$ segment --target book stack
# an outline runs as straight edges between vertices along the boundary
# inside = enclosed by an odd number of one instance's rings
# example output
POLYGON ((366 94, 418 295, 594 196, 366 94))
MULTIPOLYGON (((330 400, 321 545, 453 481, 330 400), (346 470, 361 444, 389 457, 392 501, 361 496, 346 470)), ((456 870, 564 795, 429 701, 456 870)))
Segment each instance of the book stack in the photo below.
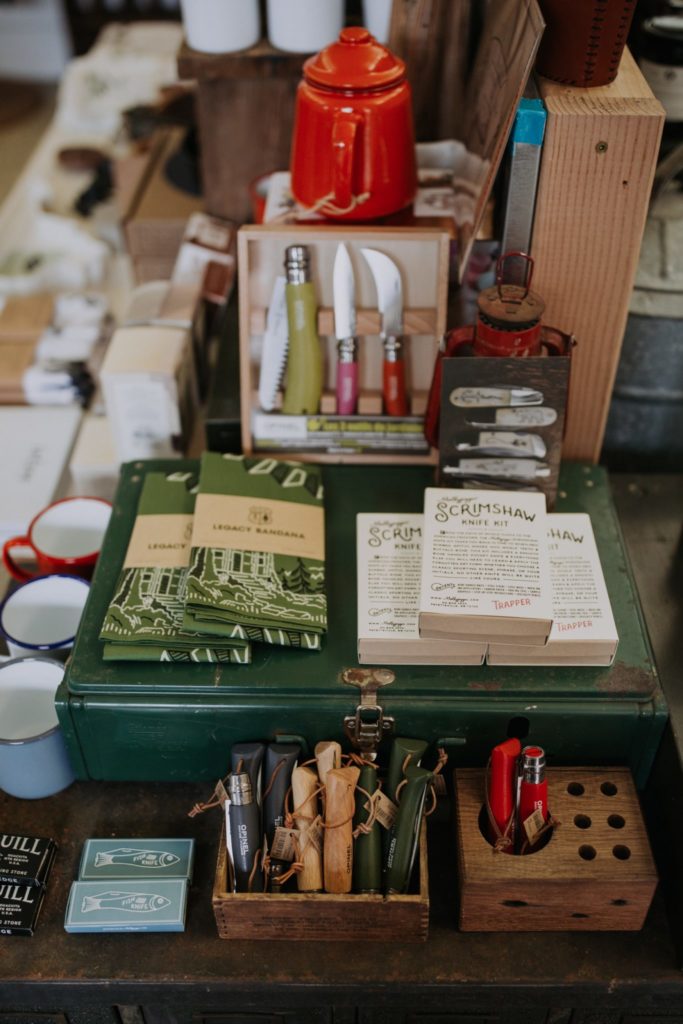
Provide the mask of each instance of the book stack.
POLYGON ((357 519, 358 663, 395 664, 498 665, 599 666, 612 664, 619 642, 589 515, 568 513, 546 514, 544 495, 522 492, 458 491, 432 488, 425 490, 425 514, 360 514, 357 519))
POLYGON ((433 640, 421 638, 418 629, 418 621, 422 552, 423 514, 358 514, 357 519, 358 646, 358 660, 360 664, 386 663, 408 665, 481 665, 487 649, 485 643, 469 643, 448 639, 433 640))
POLYGON ((550 565, 554 620, 547 644, 543 647, 494 643, 489 646, 487 660, 491 665, 559 665, 590 666, 611 665, 618 647, 618 636, 590 519, 587 514, 556 513, 547 515, 547 537, 550 565))
POLYGON ((511 491, 484 491, 429 488, 425 490, 424 513, 424 539, 418 624, 420 637, 441 640, 492 642, 544 646, 552 625, 552 599, 545 533, 546 521, 545 497, 541 494, 511 491))

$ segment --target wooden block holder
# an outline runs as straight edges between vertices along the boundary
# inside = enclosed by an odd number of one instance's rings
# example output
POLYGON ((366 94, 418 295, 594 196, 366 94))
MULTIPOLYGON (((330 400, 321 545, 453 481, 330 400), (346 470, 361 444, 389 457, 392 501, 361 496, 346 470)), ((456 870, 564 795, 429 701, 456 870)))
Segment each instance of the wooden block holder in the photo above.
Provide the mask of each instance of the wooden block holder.
POLYGON ((237 940, 340 941, 384 941, 419 942, 427 940, 429 916, 429 899, 426 825, 423 820, 420 835, 418 857, 409 893, 404 895, 299 893, 295 891, 277 894, 227 892, 228 860, 224 828, 221 835, 212 900, 219 938, 237 940))
POLYGON ((356 279, 359 391, 358 414, 346 418, 357 423, 364 416, 378 416, 391 427, 405 423, 421 443, 423 416, 438 345, 446 327, 449 250, 448 232, 432 228, 324 225, 306 226, 244 226, 238 233, 240 332, 240 386, 243 451, 249 454, 256 452, 315 462, 360 462, 410 464, 434 464, 436 451, 406 446, 402 452, 400 435, 391 451, 379 448, 346 454, 337 444, 329 450, 294 446, 287 450, 285 442, 269 448, 252 435, 252 416, 258 409, 258 338, 264 332, 268 303, 276 275, 282 274, 286 247, 293 244, 307 245, 311 251, 312 273, 319 305, 318 323, 323 349, 325 377, 319 418, 334 415, 336 352, 333 311, 332 272, 337 245, 343 241, 349 249, 356 279), (375 305, 376 295, 370 272, 360 252, 361 247, 376 248, 394 259, 401 272, 404 297, 404 347, 409 403, 409 418, 381 417, 382 348, 379 336, 380 318, 375 305))
POLYGON ((494 852, 480 830, 480 816, 483 804, 484 771, 477 769, 458 769, 455 773, 456 815, 460 901, 459 926, 462 931, 511 931, 638 930, 642 927, 657 885, 657 875, 633 780, 627 768, 557 768, 548 770, 548 807, 560 824, 546 845, 535 853, 522 856, 494 852))

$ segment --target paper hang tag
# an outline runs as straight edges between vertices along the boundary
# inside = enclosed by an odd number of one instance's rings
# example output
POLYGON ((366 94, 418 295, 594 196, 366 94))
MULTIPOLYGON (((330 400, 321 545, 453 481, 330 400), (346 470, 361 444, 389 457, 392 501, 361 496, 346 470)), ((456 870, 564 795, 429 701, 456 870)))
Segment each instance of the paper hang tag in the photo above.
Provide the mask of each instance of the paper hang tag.
POLYGON ((215 795, 221 807, 224 807, 229 800, 228 793, 222 780, 218 780, 215 789, 215 795))
MULTIPOLYGON (((398 811, 397 805, 390 800, 381 790, 377 790, 373 795, 376 805, 376 819, 385 829, 389 830, 393 827, 398 811)), ((369 805, 367 801, 364 808, 369 812, 369 805)))
POLYGON ((293 829, 287 829, 279 825, 275 831, 272 845, 270 851, 271 859, 291 862, 297 858, 297 847, 296 842, 297 830, 293 829))
POLYGON ((546 823, 541 810, 537 808, 527 818, 522 824, 526 833, 527 839, 530 845, 534 844, 539 834, 544 828, 546 823))

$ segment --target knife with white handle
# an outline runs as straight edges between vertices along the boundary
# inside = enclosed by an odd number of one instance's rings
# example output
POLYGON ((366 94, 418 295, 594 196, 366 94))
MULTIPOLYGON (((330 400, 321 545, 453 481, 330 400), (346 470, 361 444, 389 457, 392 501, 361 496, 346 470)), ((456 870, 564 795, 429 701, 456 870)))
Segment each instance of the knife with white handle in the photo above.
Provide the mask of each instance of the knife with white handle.
POLYGON ((550 468, 547 464, 528 459, 490 458, 492 459, 482 458, 478 459, 461 459, 457 466, 443 466, 442 474, 455 477, 488 476, 522 480, 531 480, 548 477, 550 473, 550 468))
POLYGON ((380 333, 384 347, 383 378, 383 396, 385 413, 390 416, 407 416, 407 404, 405 380, 405 370, 402 352, 403 312, 402 284, 399 269, 392 259, 377 250, 363 248, 361 251, 370 268, 376 286, 378 307, 381 317, 381 329, 380 333))
POLYGON ((547 447, 542 438, 534 434, 509 432, 481 431, 476 444, 463 442, 456 445, 456 451, 461 452, 470 452, 496 456, 529 457, 543 460, 547 453, 547 447))
POLYGON ((358 372, 356 330, 355 283, 353 269, 346 246, 342 242, 337 248, 333 273, 334 319, 338 355, 336 389, 337 415, 352 415, 356 410, 358 394, 358 372))
POLYGON ((523 429, 534 427, 540 428, 550 426, 557 421, 557 410, 546 407, 507 407, 496 409, 491 420, 467 420, 467 425, 478 428, 506 427, 508 430, 523 429))
POLYGON ((275 280, 267 314, 266 329, 263 340, 258 391, 260 408, 267 413, 275 408, 277 393, 283 377, 287 358, 288 346, 288 325, 285 295, 286 277, 278 276, 275 280))
POLYGON ((450 403, 457 407, 472 408, 480 408, 506 406, 529 406, 542 405, 544 395, 540 392, 527 387, 497 387, 463 387, 455 388, 449 395, 450 403))

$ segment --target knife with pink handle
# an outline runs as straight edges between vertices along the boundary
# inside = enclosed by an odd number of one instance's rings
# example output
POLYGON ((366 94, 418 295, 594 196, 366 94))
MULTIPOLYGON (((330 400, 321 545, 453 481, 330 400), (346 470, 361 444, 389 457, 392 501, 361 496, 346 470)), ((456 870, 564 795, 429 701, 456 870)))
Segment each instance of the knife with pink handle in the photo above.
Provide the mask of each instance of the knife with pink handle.
POLYGON ((358 396, 358 371, 356 331, 355 280, 349 255, 345 245, 342 243, 337 246, 333 274, 334 318, 338 357, 336 387, 337 415, 355 414, 358 396))

